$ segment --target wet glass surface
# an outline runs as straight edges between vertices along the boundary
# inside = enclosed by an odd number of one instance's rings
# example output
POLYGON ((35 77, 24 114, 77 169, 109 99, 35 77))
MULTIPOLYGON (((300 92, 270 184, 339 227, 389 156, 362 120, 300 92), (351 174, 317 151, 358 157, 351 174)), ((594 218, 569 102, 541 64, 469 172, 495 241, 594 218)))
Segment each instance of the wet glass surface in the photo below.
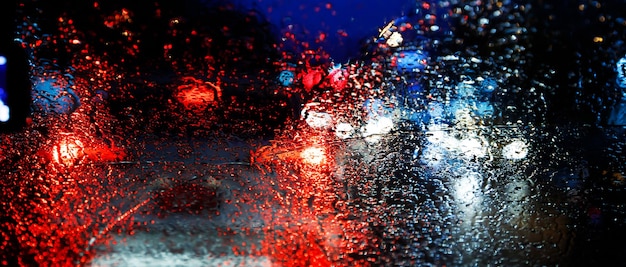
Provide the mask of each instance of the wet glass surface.
POLYGON ((0 265, 18 266, 484 266, 623 265, 626 218, 625 194, 626 95, 625 20, 621 1, 578 1, 559 5, 538 1, 407 1, 397 5, 395 17, 376 17, 375 6, 355 1, 353 7, 329 2, 306 2, 293 8, 289 3, 254 1, 62 1, 18 0, 15 39, 29 55, 32 106, 25 129, 0 135, 0 201, 0 265), (375 29, 350 29, 359 25, 334 23, 333 18, 359 13, 352 21, 361 22, 365 12, 382 22, 375 29), (306 19, 300 25, 295 11, 306 19))

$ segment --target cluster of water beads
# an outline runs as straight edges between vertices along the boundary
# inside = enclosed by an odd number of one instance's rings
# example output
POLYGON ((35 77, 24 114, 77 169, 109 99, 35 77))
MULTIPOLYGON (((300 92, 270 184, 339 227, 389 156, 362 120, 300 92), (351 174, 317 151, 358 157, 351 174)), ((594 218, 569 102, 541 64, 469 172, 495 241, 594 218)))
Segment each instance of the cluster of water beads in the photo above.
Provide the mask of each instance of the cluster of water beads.
MULTIPOLYGON (((512 5, 506 1, 490 1, 484 5, 476 3, 456 7, 444 17, 438 8, 426 13, 429 18, 413 24, 410 19, 397 19, 389 36, 382 30, 371 57, 361 62, 333 65, 322 52, 306 50, 276 63, 277 70, 260 82, 262 89, 274 94, 310 95, 298 100, 314 103, 301 119, 297 116, 274 138, 276 145, 260 150, 251 164, 269 172, 262 173, 253 190, 245 191, 249 184, 237 184, 227 189, 239 192, 231 201, 247 202, 254 207, 246 215, 239 211, 226 215, 231 222, 257 212, 266 224, 257 247, 252 250, 250 243, 233 245, 236 255, 270 255, 272 262, 317 265, 375 265, 401 261, 409 265, 417 263, 466 263, 472 260, 455 257, 461 250, 480 259, 490 248, 507 247, 513 250, 524 244, 559 246, 567 238, 539 240, 535 237, 512 239, 506 235, 528 227, 528 216, 538 224, 551 221, 538 219, 539 214, 524 215, 520 204, 538 205, 529 187, 534 181, 513 174, 528 171, 525 167, 536 155, 527 138, 536 134, 532 124, 543 121, 541 113, 528 110, 544 108, 541 83, 525 88, 523 65, 525 61, 524 27, 510 21, 520 21, 525 7, 512 5), (479 36, 502 35, 484 46, 501 48, 502 54, 489 54, 479 46, 468 46, 461 54, 440 52, 453 50, 455 45, 444 46, 435 38, 411 43, 411 30, 445 36, 446 26, 440 23, 451 16, 479 36), (500 232, 460 233, 487 220, 501 221, 500 210, 512 218, 497 226, 500 232), (500 188, 495 180, 508 175, 514 187, 500 188), (393 98, 407 89, 412 106, 393 98), (500 166, 507 171, 496 175, 489 174, 488 166, 500 166), (503 198, 520 205, 494 203, 503 198), (455 247, 454 236, 464 241, 455 247), (406 166, 397 166, 397 162, 407 162, 406 166), (278 75, 287 70, 293 75, 278 75), (501 122, 504 127, 490 127, 501 122)), ((19 221, 18 232, 24 255, 37 254, 35 262, 73 263, 75 259, 90 260, 83 253, 117 227, 124 229, 142 208, 151 207, 161 211, 162 216, 197 212, 193 199, 171 199, 167 195, 191 193, 208 189, 194 184, 176 184, 176 176, 156 184, 128 171, 115 176, 113 165, 75 164, 98 162, 86 156, 85 145, 95 136, 103 136, 109 146, 119 142, 113 126, 128 122, 123 132, 130 136, 124 146, 134 149, 140 132, 156 133, 163 123, 178 136, 210 129, 207 125, 219 121, 202 116, 222 112, 238 115, 241 98, 228 92, 236 86, 247 94, 259 88, 256 84, 244 85, 246 80, 255 80, 243 66, 226 70, 212 69, 220 59, 210 56, 198 57, 175 50, 187 39, 203 40, 204 36, 182 26, 183 18, 169 20, 173 42, 164 46, 166 61, 174 66, 176 86, 161 86, 169 82, 151 81, 125 82, 138 77, 119 65, 119 59, 95 54, 65 17, 59 21, 61 31, 70 35, 48 37, 43 42, 25 41, 33 50, 56 41, 70 44, 79 52, 73 62, 74 90, 81 100, 81 107, 60 122, 71 124, 60 127, 42 117, 26 133, 9 137, 24 145, 4 154, 30 153, 52 143, 57 132, 66 145, 50 144, 58 154, 47 161, 38 157, 24 157, 22 170, 10 171, 8 188, 16 188, 19 195, 5 195, 11 199, 24 199, 11 210, 11 218, 19 221), (141 97, 137 90, 162 88, 179 90, 178 98, 154 98, 166 108, 139 108, 129 105, 114 113, 102 102, 94 101, 108 96, 114 99, 141 97), (43 162, 41 169, 25 168, 32 161, 43 162), (153 199, 162 201, 160 208, 145 204, 153 199), (176 122, 194 126, 182 131, 176 122), (195 70, 203 73, 198 76, 187 76, 195 70), (102 173, 93 178, 83 173, 102 173), (23 214, 31 206, 33 215, 23 214), (36 125, 47 124, 52 131, 36 125), (70 239, 75 245, 65 246, 70 239)), ((106 27, 117 31, 126 38, 119 44, 130 57, 143 51, 135 45, 132 9, 119 9, 103 18, 106 27)), ((179 143, 177 153, 189 159, 197 148, 179 143)), ((212 207, 205 203, 202 213, 209 218, 216 218, 212 207)), ((241 60, 237 49, 228 50, 223 56, 241 60)), ((158 173, 174 167, 156 164, 151 166, 158 173)), ((422 2, 420 12, 435 8, 422 2)), ((470 37, 452 36, 458 41, 469 42, 470 37)), ((225 234, 250 229, 222 229, 225 234)), ((507 255, 507 249, 498 249, 494 255, 507 255)), ((561 217, 554 232, 560 231, 564 223, 561 217)), ((551 216, 556 213, 543 206, 543 212, 551 216)), ((268 110, 256 107, 250 112, 261 113, 268 110)), ((437 7, 448 7, 451 3, 444 1, 437 7)))

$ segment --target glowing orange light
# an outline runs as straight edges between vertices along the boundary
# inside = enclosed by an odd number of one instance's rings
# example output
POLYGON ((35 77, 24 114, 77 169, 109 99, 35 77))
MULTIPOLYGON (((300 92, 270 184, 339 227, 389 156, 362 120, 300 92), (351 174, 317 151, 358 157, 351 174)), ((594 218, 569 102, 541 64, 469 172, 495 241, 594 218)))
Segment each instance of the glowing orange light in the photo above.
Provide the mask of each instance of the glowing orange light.
POLYGON ((593 42, 598 43, 599 43, 604 41, 603 37, 597 36, 593 38, 593 42))
POLYGON ((177 100, 184 105, 186 109, 198 110, 202 110, 206 108, 211 104, 215 104, 221 97, 221 91, 220 87, 213 84, 209 82, 204 82, 200 80, 193 78, 189 77, 184 79, 185 81, 190 82, 186 84, 178 86, 178 91, 176 95, 177 100))
POLYGON ((309 147, 302 151, 300 154, 301 159, 306 163, 313 165, 319 165, 325 162, 326 157, 324 148, 319 147, 309 147))

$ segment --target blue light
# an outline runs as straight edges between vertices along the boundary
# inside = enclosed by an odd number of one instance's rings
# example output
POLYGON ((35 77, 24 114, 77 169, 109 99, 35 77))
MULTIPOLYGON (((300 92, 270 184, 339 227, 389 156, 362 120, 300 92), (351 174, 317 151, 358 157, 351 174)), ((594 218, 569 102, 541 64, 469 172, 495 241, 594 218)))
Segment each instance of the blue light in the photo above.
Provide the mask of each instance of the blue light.
POLYGON ((1 99, 0 102, 0 122, 7 122, 10 118, 10 110, 8 106, 4 104, 4 103, 1 99))
POLYGON ((283 70, 279 75, 278 79, 281 85, 284 86, 290 86, 293 82, 295 77, 293 73, 292 72, 287 70, 283 70))
POLYGON ((56 80, 51 79, 49 80, 45 80, 35 83, 33 87, 33 105, 36 110, 45 114, 55 113, 58 114, 69 114, 76 110, 80 105, 80 98, 70 87, 63 87, 57 84, 56 80))
POLYGON ((7 60, 5 56, 0 56, 0 112, 0 122, 7 122, 10 118, 10 108, 7 103, 8 97, 6 90, 6 64, 7 60))
POLYGON ((424 52, 419 50, 412 50, 410 51, 405 51, 401 52, 397 59, 397 71, 400 73, 405 73, 418 72, 423 71, 427 64, 427 59, 428 55, 424 52))
POLYGON ((617 61, 616 68, 617 73, 616 82, 617 86, 622 92, 622 97, 617 102, 611 111, 607 122, 609 125, 620 126, 626 126, 626 56, 617 61))

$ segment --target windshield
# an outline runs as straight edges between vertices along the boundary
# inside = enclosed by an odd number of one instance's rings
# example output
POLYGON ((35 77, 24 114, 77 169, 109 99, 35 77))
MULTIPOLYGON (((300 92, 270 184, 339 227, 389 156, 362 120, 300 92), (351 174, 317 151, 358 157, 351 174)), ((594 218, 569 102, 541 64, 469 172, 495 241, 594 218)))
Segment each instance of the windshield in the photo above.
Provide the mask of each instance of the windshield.
POLYGON ((356 266, 612 265, 621 262, 626 234, 624 155, 626 115, 626 66, 624 4, 619 1, 577 1, 558 6, 542 1, 386 1, 380 4, 354 0, 342 2, 286 1, 59 1, 23 0, 16 3, 16 24, 13 39, 28 57, 31 102, 23 130, 0 135, 0 231, 1 265, 18 266, 356 266))

